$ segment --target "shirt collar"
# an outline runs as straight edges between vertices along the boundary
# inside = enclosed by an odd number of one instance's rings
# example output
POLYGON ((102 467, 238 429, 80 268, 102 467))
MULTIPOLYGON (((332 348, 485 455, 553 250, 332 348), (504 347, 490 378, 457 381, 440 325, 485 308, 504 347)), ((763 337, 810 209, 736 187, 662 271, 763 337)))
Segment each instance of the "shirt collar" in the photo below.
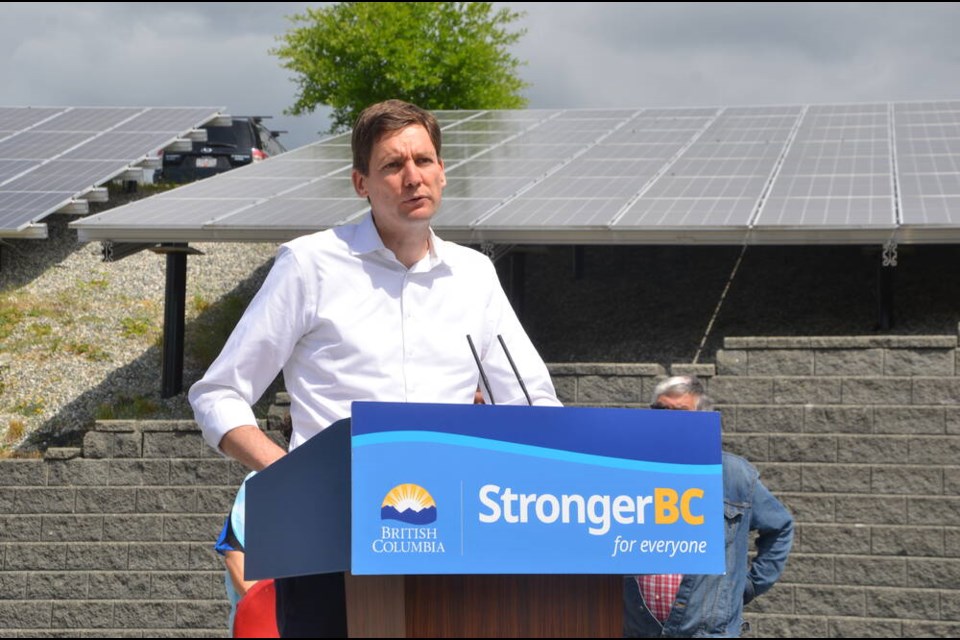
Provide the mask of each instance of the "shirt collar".
MULTIPOLYGON (((360 255, 382 251, 388 251, 383 242, 377 230, 373 220, 372 211, 368 211, 357 225, 351 245, 351 249, 355 254, 360 255)), ((435 234, 432 228, 430 228, 430 244, 427 256, 413 267, 413 270, 429 270, 444 263, 444 257, 446 253, 444 246, 445 242, 435 234)))

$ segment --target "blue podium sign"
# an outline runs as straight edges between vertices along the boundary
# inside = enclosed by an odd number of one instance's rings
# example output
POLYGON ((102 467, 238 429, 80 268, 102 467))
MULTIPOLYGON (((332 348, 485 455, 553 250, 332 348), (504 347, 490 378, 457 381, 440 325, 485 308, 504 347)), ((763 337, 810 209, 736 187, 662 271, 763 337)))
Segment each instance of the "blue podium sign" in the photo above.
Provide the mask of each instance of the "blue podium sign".
POLYGON ((351 571, 355 574, 551 574, 724 573, 724 529, 720 421, 718 413, 651 410, 357 402, 353 404, 351 439, 351 571))

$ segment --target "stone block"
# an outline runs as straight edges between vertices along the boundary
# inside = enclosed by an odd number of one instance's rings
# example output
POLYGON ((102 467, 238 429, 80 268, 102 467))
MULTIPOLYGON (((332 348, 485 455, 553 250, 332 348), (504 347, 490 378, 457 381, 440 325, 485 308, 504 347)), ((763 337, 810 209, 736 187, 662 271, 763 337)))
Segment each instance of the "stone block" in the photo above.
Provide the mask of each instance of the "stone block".
POLYGON ((41 516, 0 516, 0 542, 34 542, 40 540, 41 524, 41 516))
POLYGON ((911 524, 916 525, 960 526, 960 497, 912 497, 907 501, 908 509, 908 519, 911 524))
POLYGON ((956 376, 956 348, 944 349, 887 349, 885 353, 885 374, 891 376, 956 376))
POLYGON ((750 637, 783 638, 811 638, 828 637, 827 617, 793 616, 760 616, 758 625, 750 633, 750 637))
POLYGON ((673 363, 670 367, 670 375, 675 376, 695 376, 702 379, 713 377, 716 373, 716 366, 712 364, 673 363))
POLYGON ((894 620, 878 620, 866 618, 842 619, 833 617, 829 622, 829 635, 833 638, 882 638, 901 637, 901 622, 894 620))
POLYGON ((142 600, 149 599, 151 595, 151 576, 145 573, 123 572, 103 572, 90 575, 90 594, 96 594, 97 599, 108 600, 142 600))
POLYGON ((912 401, 912 382, 910 378, 867 378, 844 378, 842 384, 842 403, 846 405, 894 405, 901 406, 910 405, 912 401))
POLYGON ((104 517, 103 526, 103 540, 107 542, 160 542, 163 538, 163 517, 158 515, 145 516, 141 515, 113 515, 104 517))
POLYGON ((800 544, 796 546, 795 551, 807 554, 836 554, 838 549, 842 549, 845 554, 858 554, 865 555, 870 553, 870 528, 846 525, 808 524, 803 523, 798 526, 802 534, 800 544))
POLYGON ((960 463, 960 438, 953 436, 933 437, 915 437, 910 440, 909 447, 909 454, 905 462, 912 464, 937 465, 948 465, 953 466, 960 463))
POLYGON ((877 407, 874 412, 875 433, 916 435, 923 434, 944 434, 944 409, 939 407, 877 407))
POLYGON ((884 351, 880 349, 833 349, 816 351, 815 355, 814 374, 818 376, 882 376, 884 371, 884 351))
POLYGON ((887 527, 879 526, 872 529, 872 551, 874 555, 921 556, 936 557, 944 554, 944 530, 940 527, 919 527, 915 526, 903 527, 887 527))
POLYGON ((866 464, 901 464, 907 461, 909 452, 909 438, 905 436, 888 436, 855 435, 855 436, 838 436, 838 452, 837 461, 841 463, 866 464))
POLYGON ((825 435, 781 435, 770 439, 770 460, 774 462, 794 462, 798 463, 813 462, 835 462, 837 458, 837 438, 825 435))
POLYGON ((222 529, 224 514, 216 514, 214 515, 182 515, 164 516, 163 522, 164 540, 180 542, 211 540, 211 531, 214 536, 222 529))
POLYGON ((30 514, 64 514, 73 513, 75 508, 75 490, 71 488, 61 488, 49 487, 47 488, 26 488, 15 491, 13 509, 12 513, 25 515, 30 514))
POLYGON ((103 517, 98 515, 49 515, 43 517, 42 524, 41 541, 48 542, 93 542, 101 540, 103 536, 103 517))
POLYGON ((576 376, 556 376, 552 378, 557 396, 560 401, 565 404, 573 403, 577 402, 577 380, 576 376))
POLYGON ((94 488, 80 488, 76 490, 76 513, 120 514, 125 513, 133 513, 136 509, 136 489, 130 488, 107 488, 98 487, 94 488))
POLYGON ((906 576, 906 560, 899 558, 876 558, 837 556, 834 563, 835 577, 837 583, 845 585, 854 585, 892 587, 903 584, 906 576))
POLYGON ((871 488, 873 493, 890 494, 943 494, 943 475, 941 469, 916 466, 879 466, 873 468, 873 475, 871 488))
POLYGON ((781 463, 758 463, 754 466, 760 471, 761 479, 768 489, 774 493, 791 491, 796 492, 802 491, 802 472, 801 465, 797 465, 781 463))
POLYGON ((831 404, 840 404, 842 397, 842 378, 815 378, 779 377, 774 379, 773 402, 777 404, 814 404, 818 405, 831 404))
POLYGON ((64 565, 68 571, 119 571, 127 569, 128 546, 124 544, 98 544, 64 545, 66 554, 64 565))
POLYGON ((785 349, 787 350, 756 350, 748 352, 747 361, 748 376, 812 376, 814 371, 814 351, 808 350, 785 349))
POLYGON ((125 433, 115 433, 96 431, 90 431, 85 434, 83 442, 83 449, 84 457, 88 459, 119 458, 138 458, 142 456, 142 436, 141 432, 125 433))
POLYGON ((643 380, 639 377, 600 376, 592 375, 581 377, 578 382, 578 402, 587 404, 638 403, 648 402, 643 394, 643 380))
POLYGON ((22 573, 0 572, 0 601, 5 600, 23 600, 25 596, 26 586, 30 574, 26 573, 22 573))
POLYGON ((847 496, 841 495, 836 497, 836 522, 866 524, 886 524, 901 525, 908 524, 906 508, 906 498, 898 496, 873 496, 865 495, 847 496))
POLYGON ((848 586, 816 586, 810 587, 797 585, 795 589, 796 597, 796 613, 800 615, 811 616, 863 616, 865 611, 865 595, 863 590, 852 588, 848 586))
POLYGON ((51 544, 11 544, 7 546, 4 569, 8 571, 55 571, 64 569, 67 545, 51 544))
POLYGON ((53 573, 39 572, 30 573, 27 585, 26 594, 26 599, 35 601, 40 600, 53 600, 82 599, 87 597, 87 575, 82 573, 71 573, 57 572, 53 573))
POLYGON ((225 600, 222 601, 193 602, 179 603, 177 610, 177 626, 182 628, 201 629, 222 629, 225 625, 224 621, 230 609, 229 603, 225 600))
POLYGON ((48 485, 53 486, 57 485, 78 486, 107 485, 109 462, 105 460, 72 459, 74 460, 54 461, 48 463, 48 485))
MULTIPOLYGON (((171 460, 169 468, 169 485, 176 486, 217 485, 233 484, 231 475, 230 460, 221 458, 217 459, 197 460, 171 460)), ((238 481, 235 487, 240 487, 238 481)))
POLYGON ((170 461, 166 460, 109 460, 109 481, 101 483, 106 485, 123 487, 140 486, 165 486, 169 484, 170 461))
MULTIPOLYGON (((133 545, 129 554, 129 566, 131 571, 183 571, 197 568, 191 564, 191 544, 183 542, 172 542, 167 543, 148 545, 133 545)), ((211 541, 215 540, 216 532, 210 537, 211 541)), ((210 547, 211 553, 215 553, 212 549, 212 541, 210 547)))
POLYGON ((44 460, 10 459, 2 459, 0 463, 0 486, 13 486, 17 487, 36 486, 46 486, 47 469, 44 460))
POLYGON ((164 629, 170 629, 175 627, 177 622, 176 610, 177 604, 173 602, 143 601, 131 602, 117 601, 114 607, 114 626, 121 628, 164 629))
POLYGON ((960 378, 915 378, 913 384, 913 403, 927 405, 955 405, 960 404, 960 378))
POLYGON ((906 586, 915 588, 940 589, 953 590, 960 584, 960 559, 930 558, 915 558, 911 557, 907 559, 907 575, 906 586))
POLYGON ((143 458, 160 458, 164 459, 177 458, 199 458, 207 446, 199 433, 187 432, 159 432, 157 433, 144 433, 143 458))
POLYGON ((868 617, 890 619, 901 618, 929 620, 938 618, 939 614, 936 597, 932 597, 931 592, 926 590, 913 590, 898 588, 892 589, 873 589, 866 592, 866 613, 868 617))
POLYGON ((113 621, 113 602, 54 602, 53 608, 52 626, 64 629, 102 629, 110 626, 113 621))
POLYGON ((196 489, 187 488, 165 487, 160 488, 148 487, 142 487, 137 490, 137 512, 142 514, 157 513, 195 513, 197 505, 196 489))
POLYGON ((835 521, 835 503, 836 497, 831 495, 802 494, 790 493, 781 493, 777 496, 794 516, 796 521, 807 523, 831 523, 835 521))
MULTIPOLYGON (((783 574, 779 583, 802 584, 834 584, 834 557, 830 555, 797 554, 790 555, 783 574)), ((778 583, 776 588, 778 589, 782 586, 778 583)))
MULTIPOLYGON (((49 628, 51 624, 51 614, 52 608, 50 602, 9 601, 0 601, 0 629, 23 629, 32 630, 49 628)), ((24 635, 34 636, 34 632, 33 631, 24 635)))
POLYGON ((177 572, 179 573, 159 573, 154 575, 149 593, 152 598, 158 600, 202 600, 222 597, 224 593, 223 573, 177 572), (214 590, 214 583, 216 583, 216 594, 214 590))
POLYGON ((938 622, 931 622, 909 621, 902 622, 902 637, 911 638, 955 638, 960 637, 960 623, 938 622))
POLYGON ((871 484, 871 469, 867 466, 831 464, 807 464, 802 467, 802 490, 808 492, 831 493, 869 493, 871 484))
POLYGON ((708 393, 717 404, 766 404, 772 401, 773 383, 771 379, 767 378, 728 376, 718 376, 707 381, 708 393))
POLYGON ((226 514, 231 509, 236 496, 237 490, 231 486, 224 488, 205 488, 197 490, 197 511, 201 513, 213 514, 218 513, 226 514))
POLYGON ((726 376, 744 376, 748 375, 747 359, 747 352, 743 350, 722 349, 717 351, 715 360, 717 375, 726 376))
POLYGON ((723 450, 733 453, 754 462, 766 461, 769 459, 768 448, 769 435, 750 435, 742 434, 722 433, 723 450))
POLYGON ((750 405, 739 405, 737 409, 736 432, 741 433, 766 433, 770 434, 797 433, 801 432, 803 427, 803 408, 798 406, 750 405))
POLYGON ((868 433, 872 432, 873 414, 873 407, 853 406, 805 406, 804 411, 803 431, 810 433, 868 433))

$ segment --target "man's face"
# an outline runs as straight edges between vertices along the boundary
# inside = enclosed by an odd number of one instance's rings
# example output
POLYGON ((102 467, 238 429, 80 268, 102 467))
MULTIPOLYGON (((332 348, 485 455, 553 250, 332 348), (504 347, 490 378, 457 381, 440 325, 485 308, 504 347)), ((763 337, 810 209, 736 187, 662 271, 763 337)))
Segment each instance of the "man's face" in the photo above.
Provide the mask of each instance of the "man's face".
POLYGON ((688 393, 674 396, 663 395, 659 396, 654 404, 659 408, 666 409, 675 409, 679 410, 696 411, 698 400, 697 396, 688 393))
POLYGON ((375 142, 369 164, 369 175, 365 176, 355 169, 351 175, 356 192, 362 197, 369 198, 378 229, 392 233, 400 232, 411 223, 427 224, 439 207, 443 188, 446 183, 442 160, 438 156, 426 129, 419 125, 413 125, 396 131, 387 133, 375 142))

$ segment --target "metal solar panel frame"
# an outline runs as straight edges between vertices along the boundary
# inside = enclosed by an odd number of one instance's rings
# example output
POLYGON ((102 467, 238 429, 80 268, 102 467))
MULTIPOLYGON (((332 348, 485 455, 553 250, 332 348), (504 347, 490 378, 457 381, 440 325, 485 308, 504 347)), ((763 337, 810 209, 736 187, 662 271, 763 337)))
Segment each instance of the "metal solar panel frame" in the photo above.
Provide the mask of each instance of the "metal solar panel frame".
POLYGON ((46 238, 46 227, 41 221, 54 212, 86 212, 85 200, 103 184, 126 173, 155 153, 220 115, 223 107, 0 107, 0 237, 17 238, 46 238))
MULTIPOLYGON (((616 109, 557 109, 435 112, 444 131, 443 155, 449 184, 433 226, 442 237, 465 243, 534 244, 866 244, 894 242, 960 242, 960 100, 935 102, 616 109)), ((240 241, 281 241, 355 220, 369 209, 365 202, 349 193, 346 179, 352 170, 348 134, 340 134, 245 168, 208 179, 190 190, 184 188, 75 222, 81 239, 149 242, 240 241)))

